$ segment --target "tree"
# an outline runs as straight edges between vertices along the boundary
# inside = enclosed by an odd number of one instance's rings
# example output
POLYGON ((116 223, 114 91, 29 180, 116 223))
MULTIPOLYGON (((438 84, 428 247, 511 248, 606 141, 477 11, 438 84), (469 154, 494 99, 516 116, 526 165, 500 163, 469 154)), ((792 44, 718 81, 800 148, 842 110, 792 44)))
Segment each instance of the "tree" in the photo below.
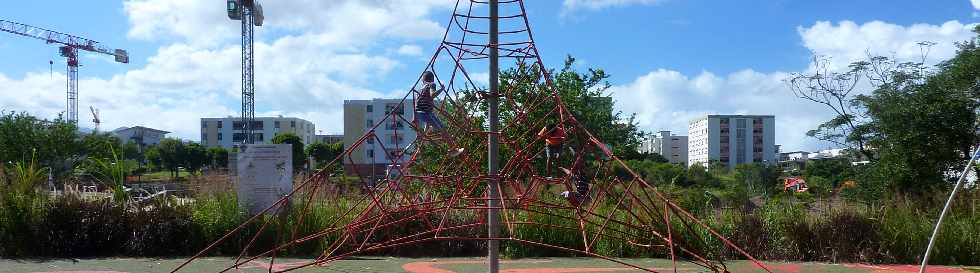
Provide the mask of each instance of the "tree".
POLYGON ((285 134, 280 134, 274 137, 271 142, 275 144, 289 144, 291 145, 293 160, 293 170, 301 170, 305 162, 304 153, 304 146, 300 137, 292 133, 283 133, 285 134))
POLYGON ((179 168, 185 163, 184 158, 184 145, 179 139, 167 138, 160 141, 159 145, 157 147, 159 151, 161 167, 171 172, 171 178, 179 178, 179 168))
POLYGON ((70 123, 59 117, 53 120, 38 119, 26 113, 6 112, 0 112, 0 169, 13 162, 27 161, 34 157, 40 165, 49 166, 54 176, 61 176, 70 173, 71 167, 82 159, 78 156, 82 149, 77 133, 77 127, 74 123, 70 123))
POLYGON ((786 81, 796 96, 825 106, 833 111, 835 115, 832 119, 819 125, 816 129, 807 132, 808 136, 843 146, 854 146, 868 158, 873 160, 875 156, 868 146, 859 116, 860 106, 853 103, 853 93, 862 80, 862 76, 869 72, 871 63, 863 61, 853 63, 844 71, 835 71, 831 65, 830 58, 814 55, 811 63, 812 73, 794 73, 786 81))
POLYGON ((161 154, 160 149, 156 146, 151 146, 146 149, 144 153, 145 157, 150 169, 156 171, 160 171, 163 167, 161 154))
POLYGON ((212 147, 207 150, 209 160, 210 168, 215 169, 220 169, 227 168, 229 160, 229 154, 228 150, 222 147, 212 147))
POLYGON ((319 142, 308 145, 305 152, 306 155, 313 158, 319 165, 315 167, 318 169, 320 168, 319 164, 324 164, 328 163, 338 157, 343 151, 343 143, 340 142, 331 144, 319 142))
POLYGON ((118 148, 122 146, 119 139, 108 133, 100 133, 95 132, 85 135, 80 139, 83 146, 83 155, 88 158, 103 159, 113 159, 115 156, 119 156, 122 151, 118 148))
POLYGON ((198 143, 191 143, 184 146, 184 150, 182 158, 182 165, 186 168, 189 173, 193 174, 202 169, 209 161, 208 152, 206 148, 198 143))
POLYGON ((140 162, 144 162, 144 155, 140 148, 138 144, 133 141, 129 141, 122 145, 122 155, 124 159, 129 160, 134 160, 140 162))

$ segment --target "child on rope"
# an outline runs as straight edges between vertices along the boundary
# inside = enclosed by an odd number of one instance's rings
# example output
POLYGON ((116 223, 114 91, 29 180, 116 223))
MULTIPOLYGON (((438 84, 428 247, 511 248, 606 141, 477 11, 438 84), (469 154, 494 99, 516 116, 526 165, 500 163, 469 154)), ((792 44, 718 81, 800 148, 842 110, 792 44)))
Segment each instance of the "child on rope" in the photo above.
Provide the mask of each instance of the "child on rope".
POLYGON ((567 136, 565 131, 561 126, 557 126, 554 124, 543 127, 538 134, 538 136, 544 139, 546 144, 545 153, 546 151, 546 166, 545 173, 548 178, 550 178, 550 171, 552 162, 559 159, 563 145, 567 136))
POLYGON ((573 184, 575 191, 562 191, 561 196, 569 201, 573 205, 577 207, 582 205, 590 200, 590 183, 589 179, 585 173, 583 161, 579 158, 573 166, 571 170, 565 168, 559 167, 570 179, 573 184))
MULTIPOLYGON (((439 133, 448 144, 452 145, 452 140, 449 135, 445 132, 443 124, 433 112, 434 108, 434 98, 439 96, 444 91, 442 87, 437 90, 434 78, 434 74, 430 71, 424 71, 422 77, 423 87, 418 92, 415 103, 415 122, 418 127, 418 120, 425 124, 421 132, 424 137, 426 129, 430 126, 439 133)), ((458 148, 451 153, 449 157, 455 157, 463 152, 464 148, 458 148)))

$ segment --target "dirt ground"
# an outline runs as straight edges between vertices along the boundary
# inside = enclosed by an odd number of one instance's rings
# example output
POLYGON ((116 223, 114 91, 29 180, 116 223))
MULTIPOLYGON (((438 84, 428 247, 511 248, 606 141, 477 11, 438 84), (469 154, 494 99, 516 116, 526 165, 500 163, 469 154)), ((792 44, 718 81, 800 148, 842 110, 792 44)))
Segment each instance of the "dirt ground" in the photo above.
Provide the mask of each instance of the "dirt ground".
MULTIPOLYGON (((108 258, 104 259, 6 260, 0 259, 0 273, 21 273, 25 272, 54 273, 135 273, 139 272, 156 273, 170 272, 185 260, 181 258, 155 259, 145 258, 108 258)), ((310 267, 290 272, 401 272, 424 273, 467 273, 486 272, 486 264, 479 258, 421 259, 382 257, 361 257, 345 260, 337 261, 321 267, 310 267)), ((514 273, 562 273, 585 272, 647 272, 603 260, 587 258, 543 258, 537 259, 503 260, 501 266, 501 272, 514 273)), ((912 265, 824 264, 820 263, 783 263, 776 262, 767 264, 773 272, 823 272, 862 273, 866 272, 881 273, 916 272, 919 267, 912 265)), ((194 262, 178 272, 218 272, 226 268, 235 258, 204 258, 194 262)), ((645 268, 659 272, 674 272, 670 260, 654 259, 628 259, 627 261, 645 268)), ((269 272, 270 260, 251 262, 227 272, 269 272)), ((747 261, 734 261, 727 263, 730 272, 765 272, 747 261)), ((945 266, 932 268, 928 272, 941 273, 980 272, 980 267, 958 267, 945 266)), ((278 259, 272 267, 273 271, 281 270, 308 263, 311 260, 289 259, 278 259)), ((676 272, 708 272, 693 264, 679 263, 676 272)))

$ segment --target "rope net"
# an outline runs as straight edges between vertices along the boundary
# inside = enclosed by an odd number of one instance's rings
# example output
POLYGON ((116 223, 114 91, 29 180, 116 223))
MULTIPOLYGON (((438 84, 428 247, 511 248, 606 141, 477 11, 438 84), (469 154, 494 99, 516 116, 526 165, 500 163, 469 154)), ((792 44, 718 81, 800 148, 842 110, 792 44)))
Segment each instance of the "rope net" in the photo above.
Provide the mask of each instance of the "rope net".
POLYGON ((499 0, 499 44, 489 45, 488 1, 458 0, 441 43, 409 92, 362 136, 345 144, 345 151, 272 207, 249 219, 177 268, 175 272, 202 256, 234 241, 243 244, 236 260, 221 272, 234 270, 258 259, 271 260, 268 271, 283 272, 313 266, 329 267, 330 262, 352 256, 385 253, 409 254, 396 250, 436 243, 439 248, 477 255, 484 253, 487 240, 500 240, 503 244, 521 244, 537 253, 522 253, 537 256, 557 251, 605 259, 643 271, 657 271, 616 258, 622 256, 650 256, 671 258, 676 272, 678 262, 696 265, 715 272, 728 272, 722 257, 750 259, 767 272, 766 266, 670 200, 616 157, 608 146, 590 132, 562 102, 562 95, 538 54, 522 0, 499 0), (488 181, 486 148, 489 134, 485 120, 486 98, 497 95, 500 101, 501 130, 497 133, 500 142, 499 209, 501 227, 498 238, 487 238, 488 181), (500 94, 489 94, 476 75, 485 74, 491 47, 497 46, 502 65, 514 65, 501 73, 500 94), (276 265, 276 257, 302 247, 312 247, 323 252, 313 261, 276 265), (385 160, 382 174, 362 167, 368 146, 385 160), (335 187, 350 184, 363 185, 359 194, 340 194, 335 187), (293 207, 284 213, 282 203, 293 207), (343 168, 345 175, 330 171, 343 168), (271 237, 275 242, 259 242, 271 237))

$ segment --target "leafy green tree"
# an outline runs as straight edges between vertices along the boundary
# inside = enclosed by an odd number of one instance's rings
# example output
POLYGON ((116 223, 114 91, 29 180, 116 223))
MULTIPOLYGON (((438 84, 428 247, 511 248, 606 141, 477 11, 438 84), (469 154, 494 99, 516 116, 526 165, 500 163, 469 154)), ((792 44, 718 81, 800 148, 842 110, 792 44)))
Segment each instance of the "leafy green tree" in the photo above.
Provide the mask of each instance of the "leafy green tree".
POLYGON ((140 148, 138 144, 132 141, 129 141, 122 145, 122 157, 127 160, 132 160, 140 162, 144 161, 144 155, 140 148))
POLYGON ((198 143, 190 143, 184 146, 184 151, 182 155, 183 160, 182 164, 189 173, 193 174, 201 170, 209 161, 208 152, 206 148, 198 143))
POLYGON ((683 186, 715 187, 720 186, 720 180, 713 175, 705 168, 699 164, 695 164, 688 167, 686 177, 683 186))
POLYGON ((210 166, 213 169, 220 169, 227 168, 229 160, 229 154, 228 150, 224 148, 219 146, 220 147, 212 147, 207 150, 208 157, 210 166))
POLYGON ((275 144, 290 144, 291 146, 293 157, 293 166, 295 172, 302 169, 305 163, 304 152, 304 145, 301 138, 295 134, 289 133, 283 133, 285 134, 280 134, 274 137, 271 142, 275 144))
POLYGON ((748 164, 740 164, 735 167, 734 174, 734 183, 733 187, 738 188, 744 188, 747 193, 752 194, 767 194, 777 192, 779 184, 779 177, 780 171, 777 166, 763 164, 761 163, 752 163, 748 164))
POLYGON ((156 146, 150 146, 145 150, 144 154, 148 165, 150 170, 157 171, 162 170, 163 167, 161 154, 160 149, 156 146))
POLYGON ((317 162, 318 166, 315 166, 318 170, 321 166, 318 165, 326 164, 338 157, 343 151, 343 143, 340 142, 331 144, 319 142, 311 144, 306 147, 306 155, 313 158, 317 162))
POLYGON ((84 135, 81 139, 84 151, 83 152, 87 158, 110 159, 114 156, 122 156, 118 154, 123 151, 117 149, 122 146, 119 139, 108 133, 98 133, 94 132, 89 134, 84 135))
POLYGON ((75 124, 67 122, 60 117, 53 120, 38 119, 26 113, 6 112, 0 111, 0 170, 6 165, 14 162, 27 161, 34 157, 40 165, 49 166, 54 175, 59 177, 70 173, 71 167, 80 159, 79 155, 82 151, 75 124))
POLYGON ((816 177, 820 177, 825 180, 832 188, 836 188, 842 182, 848 179, 854 179, 854 169, 851 164, 849 159, 845 158, 834 158, 832 159, 809 160, 803 172, 803 176, 807 182, 816 177))
POLYGON ((165 169, 171 172, 171 178, 179 178, 179 168, 186 162, 184 156, 184 145, 179 139, 167 138, 160 141, 159 145, 157 147, 159 151, 161 168, 165 169))
MULTIPOLYGON (((918 62, 901 62, 887 57, 871 56, 866 60, 852 64, 853 76, 839 77, 857 83, 856 77, 862 77, 872 86, 872 93, 864 95, 850 95, 853 86, 835 84, 841 81, 823 81, 834 74, 818 74, 796 79, 810 79, 796 82, 813 83, 822 86, 844 86, 846 98, 838 99, 830 104, 850 109, 823 125, 812 135, 828 138, 849 145, 858 144, 859 151, 872 163, 862 170, 860 185, 887 185, 890 190, 904 192, 923 193, 935 188, 948 186, 950 180, 963 166, 978 139, 977 115, 980 86, 976 83, 980 75, 980 50, 977 45, 977 37, 959 44, 956 56, 932 68, 924 64, 925 56, 918 62)), ((795 87, 798 94, 825 94, 826 90, 795 87)), ((864 196, 877 197, 881 191, 869 189, 864 196)), ((925 48, 935 44, 924 42, 919 44, 925 48)))

